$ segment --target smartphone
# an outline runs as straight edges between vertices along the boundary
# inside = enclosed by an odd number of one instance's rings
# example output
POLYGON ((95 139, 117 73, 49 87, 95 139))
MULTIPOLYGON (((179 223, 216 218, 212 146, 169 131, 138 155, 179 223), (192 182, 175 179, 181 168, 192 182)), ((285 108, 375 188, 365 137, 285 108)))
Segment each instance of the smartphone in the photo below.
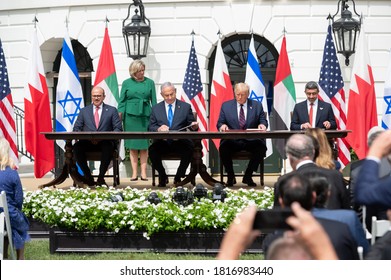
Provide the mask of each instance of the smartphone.
POLYGON ((286 223, 286 219, 290 216, 293 216, 294 214, 290 208, 278 208, 274 209, 266 210, 261 210, 257 211, 254 221, 253 225, 253 229, 259 229, 264 233, 268 233, 272 232, 276 230, 284 230, 293 229, 286 223))

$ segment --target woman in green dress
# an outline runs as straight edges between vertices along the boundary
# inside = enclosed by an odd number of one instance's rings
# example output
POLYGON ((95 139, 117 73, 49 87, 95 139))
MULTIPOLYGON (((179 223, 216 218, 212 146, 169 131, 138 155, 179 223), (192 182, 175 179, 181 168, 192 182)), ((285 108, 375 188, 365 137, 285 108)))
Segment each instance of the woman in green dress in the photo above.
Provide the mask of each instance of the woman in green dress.
MULTIPOLYGON (((119 101, 118 110, 122 116, 124 131, 135 131, 140 132, 148 130, 149 119, 151 111, 151 107, 156 104, 156 93, 154 81, 144 76, 145 66, 144 62, 140 60, 134 60, 131 64, 129 68, 130 77, 123 82, 119 101)), ((142 181, 147 181, 146 169, 147 167, 148 152, 149 140, 145 139, 125 139, 125 147, 130 149, 130 157, 132 169, 132 174, 131 181, 135 181, 138 180, 138 154, 140 153, 141 174, 140 175, 142 181)))

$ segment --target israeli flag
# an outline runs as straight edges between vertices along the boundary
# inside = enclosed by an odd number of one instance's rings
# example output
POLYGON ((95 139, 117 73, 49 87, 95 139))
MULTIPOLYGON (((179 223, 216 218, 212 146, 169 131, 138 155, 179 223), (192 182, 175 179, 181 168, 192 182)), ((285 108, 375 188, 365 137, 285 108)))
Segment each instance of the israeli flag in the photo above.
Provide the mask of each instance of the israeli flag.
MULTIPOLYGON (((270 125, 268 108, 264 83, 260 69, 254 45, 254 40, 252 36, 249 47, 247 62, 245 83, 249 85, 250 89, 249 99, 255 100, 262 103, 263 109, 266 114, 267 119, 269 124, 267 130, 270 131, 270 125)), ((271 139, 267 139, 266 144, 267 148, 266 157, 269 157, 273 152, 272 143, 271 139)))
POLYGON ((384 88, 383 114, 382 119, 382 127, 385 129, 391 129, 391 52, 390 50, 389 63, 386 74, 384 88))
MULTIPOLYGON (((82 89, 71 43, 68 33, 66 30, 63 42, 62 54, 56 93, 56 124, 55 128, 57 132, 69 132, 73 130, 73 126, 82 107, 84 107, 84 103, 82 89)), ((57 143, 63 150, 66 142, 58 139, 57 143)))

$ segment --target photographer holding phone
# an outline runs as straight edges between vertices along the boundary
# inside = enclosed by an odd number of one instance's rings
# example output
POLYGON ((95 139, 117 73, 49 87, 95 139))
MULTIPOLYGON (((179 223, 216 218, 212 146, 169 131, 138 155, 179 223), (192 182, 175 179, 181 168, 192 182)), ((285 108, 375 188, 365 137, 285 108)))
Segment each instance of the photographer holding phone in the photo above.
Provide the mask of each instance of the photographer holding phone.
MULTIPOLYGON (((302 260, 305 256, 311 256, 315 259, 322 260, 334 260, 338 259, 330 240, 320 224, 314 219, 311 213, 302 208, 298 203, 292 203, 292 210, 295 215, 288 218, 287 222, 294 230, 286 232, 287 237, 294 240, 298 246, 292 246, 301 252, 296 255, 293 251, 286 255, 279 255, 281 259, 297 259, 300 255, 302 260)), ((255 239, 262 232, 258 229, 254 229, 253 226, 257 210, 255 206, 250 206, 237 216, 231 224, 223 239, 217 258, 220 260, 233 260, 238 259, 240 255, 255 239)), ((291 242, 286 242, 287 245, 291 242)))

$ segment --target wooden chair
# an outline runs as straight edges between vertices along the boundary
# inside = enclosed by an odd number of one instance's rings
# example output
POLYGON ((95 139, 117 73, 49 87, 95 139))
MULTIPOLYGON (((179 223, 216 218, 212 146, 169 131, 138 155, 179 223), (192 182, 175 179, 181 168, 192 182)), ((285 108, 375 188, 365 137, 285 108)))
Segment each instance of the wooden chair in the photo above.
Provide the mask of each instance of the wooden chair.
MULTIPOLYGON (((243 150, 233 154, 232 159, 235 160, 249 160, 252 154, 250 152, 243 150)), ((259 166, 260 171, 259 174, 260 178, 260 182, 261 186, 264 186, 264 158, 262 155, 259 166)), ((224 173, 224 167, 221 158, 220 159, 220 181, 223 182, 224 175, 225 177, 226 175, 224 173)), ((235 178, 237 176, 242 176, 242 174, 235 174, 235 178)))
MULTIPOLYGON (((174 153, 170 153, 163 156, 162 155, 162 160, 176 160, 180 161, 180 157, 178 154, 174 153)), ((156 170, 152 164, 152 186, 155 186, 156 184, 156 177, 158 177, 158 174, 156 170)), ((175 174, 167 174, 167 177, 175 177, 175 174)), ((194 179, 191 183, 191 184, 195 186, 195 181, 194 179)))
MULTIPOLYGON (((179 160, 181 159, 179 155, 175 153, 170 153, 162 156, 162 160, 166 161, 167 160, 179 160)), ((152 186, 155 186, 156 184, 156 178, 158 175, 157 171, 156 170, 152 164, 152 186)), ((197 113, 193 111, 193 115, 196 122, 197 120, 197 113)), ((167 174, 167 177, 175 177, 175 174, 167 174)), ((195 180, 194 180, 190 183, 193 184, 195 187, 195 180)))
MULTIPOLYGON (((114 150, 112 160, 113 174, 105 174, 104 178, 112 178, 113 180, 113 186, 115 187, 120 184, 119 168, 119 164, 121 161, 118 148, 114 150)), ((101 152, 97 151, 93 152, 88 152, 86 153, 87 161, 100 161, 101 157, 101 152)), ((97 176, 99 175, 91 175, 95 178, 99 177, 97 176)))
POLYGON ((8 206, 6 196, 6 194, 3 190, 0 195, 0 208, 3 208, 3 212, 0 213, 0 260, 3 260, 4 244, 4 238, 8 238, 11 259, 16 260, 16 253, 14 248, 12 236, 12 232, 10 220, 8 206))

